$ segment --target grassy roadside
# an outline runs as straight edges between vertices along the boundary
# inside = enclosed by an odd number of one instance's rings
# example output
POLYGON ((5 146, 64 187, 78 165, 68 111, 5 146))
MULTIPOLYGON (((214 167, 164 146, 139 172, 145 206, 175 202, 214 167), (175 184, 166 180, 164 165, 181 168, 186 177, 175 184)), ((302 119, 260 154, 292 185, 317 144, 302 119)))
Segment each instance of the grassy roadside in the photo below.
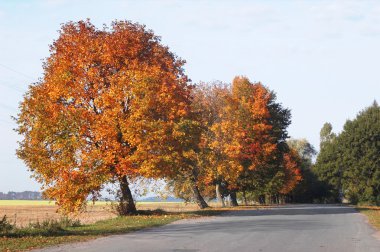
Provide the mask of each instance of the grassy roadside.
POLYGON ((187 218, 195 218, 205 216, 218 215, 226 210, 211 209, 213 210, 201 210, 192 212, 180 213, 170 213, 162 211, 142 211, 140 215, 134 216, 119 217, 101 221, 87 225, 68 225, 64 227, 59 223, 47 223, 14 230, 5 235, 0 235, 0 251, 20 251, 35 248, 40 248, 65 243, 83 241, 109 235, 125 233, 145 228, 154 227, 164 225, 177 220, 187 218))
MULTIPOLYGON (((42 200, 0 200, 0 206, 55 206, 55 202, 54 201, 42 200)), ((151 204, 170 205, 188 205, 184 202, 163 202, 137 201, 137 205, 147 205, 151 204)), ((96 200, 95 205, 99 206, 108 205, 112 203, 112 201, 97 201, 96 200)), ((88 204, 90 205, 94 202, 88 200, 88 204)))
POLYGON ((356 206, 356 209, 361 213, 367 216, 370 224, 377 228, 379 231, 380 229, 380 207, 366 206, 356 206))

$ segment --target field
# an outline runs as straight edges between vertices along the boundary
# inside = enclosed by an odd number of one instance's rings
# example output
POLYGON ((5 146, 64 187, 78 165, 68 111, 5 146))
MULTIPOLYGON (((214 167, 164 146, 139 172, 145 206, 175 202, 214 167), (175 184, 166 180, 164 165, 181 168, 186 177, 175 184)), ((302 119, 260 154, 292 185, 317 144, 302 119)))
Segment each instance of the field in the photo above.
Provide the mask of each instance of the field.
POLYGON ((64 226, 59 222, 51 222, 46 224, 42 224, 38 226, 34 226, 16 229, 8 234, 0 236, 0 251, 6 252, 28 250, 34 248, 40 248, 59 244, 63 243, 83 241, 109 235, 126 233, 144 228, 153 227, 167 224, 174 221, 185 218, 191 218, 200 217, 206 214, 214 214, 211 212, 203 211, 199 211, 199 213, 194 212, 182 213, 176 213, 154 212, 136 216, 117 217, 99 221, 92 224, 80 225, 64 226))
MULTIPOLYGON (((30 223, 39 222, 46 220, 56 220, 62 218, 57 212, 57 208, 53 202, 45 201, 21 200, 0 200, 0 217, 6 215, 11 223, 19 227, 26 226, 30 223)), ((100 220, 104 220, 117 216, 112 209, 112 203, 108 202, 96 202, 95 206, 92 202, 88 204, 87 211, 77 216, 72 216, 72 218, 80 220, 82 224, 90 224, 100 220)), ((170 212, 178 212, 193 211, 197 209, 196 204, 187 204, 179 202, 138 202, 136 207, 140 210, 150 210, 161 209, 170 212)))
POLYGON ((0 251, 21 251, 69 242, 82 241, 108 235, 124 233, 144 228, 163 225, 179 219, 201 217, 207 215, 215 215, 227 210, 226 209, 198 210, 195 204, 188 204, 176 202, 143 202, 137 203, 138 210, 145 210, 137 216, 117 217, 113 211, 110 202, 97 202, 95 205, 89 204, 87 211, 74 218, 80 220, 80 226, 74 223, 68 224, 62 221, 61 216, 56 212, 57 208, 53 202, 43 201, 21 201, 16 200, 8 201, 2 200, 0 203, 0 217, 7 215, 10 224, 14 224, 18 227, 13 231, 0 237, 0 251))

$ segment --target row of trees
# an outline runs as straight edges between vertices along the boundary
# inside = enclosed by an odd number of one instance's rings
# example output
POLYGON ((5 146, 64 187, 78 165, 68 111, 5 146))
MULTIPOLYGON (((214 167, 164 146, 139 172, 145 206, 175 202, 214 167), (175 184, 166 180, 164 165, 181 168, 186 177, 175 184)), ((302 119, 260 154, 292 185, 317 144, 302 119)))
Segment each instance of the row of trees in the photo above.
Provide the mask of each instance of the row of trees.
POLYGON ((237 204, 236 193, 253 195, 259 200, 278 198, 289 193, 301 179, 300 171, 301 157, 285 143, 288 136, 286 129, 290 123, 290 111, 277 102, 275 94, 260 83, 253 83, 243 77, 236 77, 231 85, 217 83, 192 85, 184 72, 183 66, 185 62, 177 57, 160 43, 160 38, 141 25, 125 21, 113 22, 110 28, 97 29, 88 20, 63 24, 59 37, 50 48, 51 53, 44 63, 44 75, 40 81, 30 86, 20 106, 20 112, 17 117, 18 131, 23 137, 16 154, 28 165, 36 180, 43 185, 44 193, 47 198, 54 199, 64 212, 80 211, 85 207, 88 197, 97 200, 103 187, 109 183, 119 185, 119 214, 133 214, 136 210, 129 183, 141 178, 164 179, 175 193, 184 198, 191 196, 201 208, 207 207, 204 195, 212 198, 215 194, 222 203, 225 195, 230 195, 233 204, 237 204))
POLYGON ((354 120, 349 120, 345 123, 343 131, 339 134, 333 133, 331 124, 326 123, 321 130, 321 139, 320 152, 317 158, 314 170, 319 179, 328 186, 326 195, 330 198, 330 201, 341 201, 345 199, 353 203, 375 204, 380 205, 380 108, 375 101, 373 105, 360 112, 354 120))
MULTIPOLYGON (((290 123, 290 112, 277 103, 275 94, 259 83, 252 83, 245 77, 236 77, 230 85, 212 84, 214 85, 198 84, 193 91, 194 97, 192 107, 201 128, 200 139, 196 156, 197 163, 195 172, 201 193, 209 198, 217 198, 224 205, 223 197, 229 195, 232 205, 237 205, 236 194, 240 192, 243 200, 247 202, 247 196, 256 201, 271 201, 289 193, 301 179, 299 167, 301 162, 297 152, 289 148, 286 142, 287 134, 286 128, 290 123)), ((189 200, 193 198, 191 177, 180 175, 169 181, 169 187, 174 191, 176 196, 189 200)), ((201 201, 196 198, 197 203, 201 201)))
POLYGON ((324 203, 349 202, 355 204, 367 204, 380 205, 380 109, 376 101, 372 105, 360 112, 355 119, 346 121, 342 132, 339 134, 334 133, 331 123, 325 123, 320 132, 320 150, 314 164, 312 158, 316 153, 315 149, 305 140, 296 140, 292 139, 288 141, 288 145, 299 153, 302 162, 300 168, 302 179, 288 196, 288 200, 294 202, 309 203, 313 203, 317 202, 324 203))

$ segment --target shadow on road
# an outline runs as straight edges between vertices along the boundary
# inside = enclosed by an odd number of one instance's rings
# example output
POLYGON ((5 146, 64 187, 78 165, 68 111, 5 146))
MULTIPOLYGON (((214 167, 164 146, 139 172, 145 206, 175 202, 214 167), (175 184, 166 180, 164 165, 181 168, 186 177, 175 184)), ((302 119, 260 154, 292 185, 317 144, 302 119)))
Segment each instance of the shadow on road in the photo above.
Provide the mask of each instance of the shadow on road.
POLYGON ((228 216, 258 216, 279 215, 309 215, 332 214, 346 214, 357 213, 357 210, 353 208, 348 206, 332 205, 313 205, 288 205, 277 207, 265 209, 253 210, 246 210, 234 211, 228 212, 223 215, 228 216))
POLYGON ((351 207, 334 205, 290 205, 260 210, 241 210, 228 212, 218 217, 208 220, 198 221, 196 220, 192 223, 177 223, 173 225, 169 225, 162 228, 142 231, 155 235, 164 236, 170 234, 180 237, 195 234, 197 235, 202 234, 206 235, 210 232, 218 232, 227 233, 232 235, 247 232, 259 232, 276 230, 276 232, 295 230, 317 230, 321 229, 325 230, 331 228, 331 223, 322 221, 318 218, 307 218, 306 215, 326 215, 347 214, 358 213, 355 209, 351 207), (264 215, 266 218, 259 218, 264 215))

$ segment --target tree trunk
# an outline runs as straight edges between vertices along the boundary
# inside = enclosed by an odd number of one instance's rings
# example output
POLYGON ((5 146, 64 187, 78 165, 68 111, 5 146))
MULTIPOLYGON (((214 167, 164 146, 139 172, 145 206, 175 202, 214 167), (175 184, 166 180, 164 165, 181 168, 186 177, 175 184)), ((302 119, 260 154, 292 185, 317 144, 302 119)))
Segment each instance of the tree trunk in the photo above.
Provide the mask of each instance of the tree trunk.
POLYGON ((286 200, 286 196, 284 195, 279 195, 279 200, 280 204, 285 204, 286 200))
POLYGON ((259 203, 262 205, 266 204, 265 203, 265 196, 264 195, 260 195, 259 198, 259 203))
POLYGON ((230 202, 231 206, 238 206, 237 200, 236 191, 231 191, 230 194, 230 202))
POLYGON ((217 182, 216 185, 216 189, 215 187, 217 199, 219 203, 220 203, 222 207, 225 207, 225 204, 224 199, 221 192, 221 187, 220 182, 217 182))
POLYGON ((123 176, 120 180, 120 187, 121 193, 119 202, 118 211, 119 215, 132 215, 136 213, 136 208, 131 191, 130 190, 128 181, 126 176, 123 176))
POLYGON ((192 170, 192 175, 190 179, 194 199, 200 209, 203 209, 209 207, 202 196, 197 185, 198 170, 195 166, 192 170))
POLYGON ((267 205, 271 205, 272 203, 272 195, 266 194, 265 197, 265 204, 267 205))
POLYGON ((249 205, 247 203, 246 193, 244 189, 243 192, 242 192, 245 206, 249 205))
POLYGON ((199 189, 195 181, 196 180, 192 180, 192 187, 194 199, 197 204, 201 210, 202 209, 209 207, 200 193, 199 189))

